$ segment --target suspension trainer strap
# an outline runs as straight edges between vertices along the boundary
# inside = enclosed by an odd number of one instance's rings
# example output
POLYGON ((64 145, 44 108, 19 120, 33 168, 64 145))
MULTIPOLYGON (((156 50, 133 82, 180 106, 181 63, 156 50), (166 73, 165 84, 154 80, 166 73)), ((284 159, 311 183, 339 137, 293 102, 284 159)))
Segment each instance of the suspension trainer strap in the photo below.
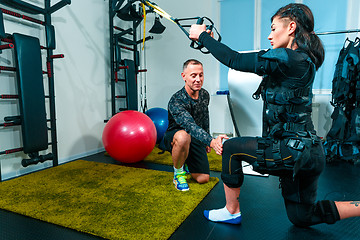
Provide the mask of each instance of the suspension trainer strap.
POLYGON ((256 151, 257 158, 257 162, 261 167, 265 167, 265 150, 268 145, 266 142, 267 141, 263 138, 257 138, 258 147, 256 151))
MULTIPOLYGON (((207 26, 207 30, 213 31, 214 30, 218 36, 218 37, 217 41, 221 42, 221 36, 217 30, 214 26, 214 24, 210 18, 206 17, 195 17, 178 19, 173 17, 154 3, 149 2, 151 1, 144 0, 140 0, 143 5, 147 5, 149 7, 156 13, 174 23, 178 25, 178 26, 186 35, 189 39, 189 32, 185 30, 184 26, 181 25, 180 22, 186 20, 197 20, 197 24, 203 24, 204 20, 205 19, 209 21, 211 25, 207 26)), ((203 53, 207 54, 210 52, 206 51, 203 51, 204 46, 198 42, 194 41, 193 40, 190 46, 191 47, 198 50, 199 50, 203 53)), ((144 17, 146 12, 147 11, 144 11, 144 17)))
POLYGON ((280 140, 274 140, 272 148, 273 158, 276 165, 277 163, 279 166, 282 162, 280 147, 280 140))
POLYGON ((145 4, 152 8, 153 8, 154 12, 158 13, 161 16, 176 24, 177 24, 175 20, 176 19, 170 16, 172 15, 170 15, 162 9, 155 4, 152 3, 148 1, 141 1, 145 4))

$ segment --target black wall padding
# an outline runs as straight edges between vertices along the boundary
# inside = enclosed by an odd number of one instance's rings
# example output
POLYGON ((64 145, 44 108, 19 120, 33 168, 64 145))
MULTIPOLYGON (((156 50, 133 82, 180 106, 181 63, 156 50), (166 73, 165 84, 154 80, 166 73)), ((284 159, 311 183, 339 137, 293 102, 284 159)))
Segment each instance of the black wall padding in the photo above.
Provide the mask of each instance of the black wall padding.
POLYGON ((0 38, 6 38, 5 28, 4 25, 3 17, 3 13, 4 12, 0 11, 0 38))
POLYGON ((53 51, 56 47, 55 36, 55 30, 54 26, 50 25, 46 25, 45 28, 46 28, 46 32, 47 46, 49 49, 53 49, 53 51))
POLYGON ((14 33, 15 56, 16 62, 20 110, 20 114, 22 127, 23 151, 26 153, 30 153, 48 149, 48 133, 46 115, 42 68, 41 53, 39 39, 30 36, 14 33))
POLYGON ((125 71, 126 82, 127 92, 127 104, 128 110, 138 110, 138 101, 137 86, 135 69, 135 65, 133 60, 125 59, 124 61, 124 65, 129 67, 125 71))
MULTIPOLYGON (((120 47, 117 41, 116 40, 115 51, 115 58, 117 63, 119 64, 121 61, 121 52, 120 47)), ((118 67, 117 65, 116 67, 118 67)))

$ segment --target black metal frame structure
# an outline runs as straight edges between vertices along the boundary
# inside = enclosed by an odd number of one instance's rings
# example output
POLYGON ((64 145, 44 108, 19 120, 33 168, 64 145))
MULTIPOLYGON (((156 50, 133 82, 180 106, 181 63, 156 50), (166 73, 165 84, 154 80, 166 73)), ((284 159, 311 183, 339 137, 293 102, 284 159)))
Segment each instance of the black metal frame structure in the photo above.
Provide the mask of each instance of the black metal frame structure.
MULTIPOLYGON (((52 158, 53 166, 58 166, 58 151, 57 144, 56 121, 55 100, 54 67, 53 60, 57 58, 61 58, 65 57, 61 54, 54 55, 53 52, 56 47, 55 44, 55 30, 51 20, 51 14, 67 5, 71 4, 71 0, 62 0, 51 6, 51 0, 44 0, 44 7, 42 8, 26 2, 22 0, 0 0, 0 3, 15 10, 11 10, 0 8, 0 11, 4 14, 27 21, 44 26, 45 27, 46 41, 46 46, 41 46, 41 49, 46 50, 46 66, 47 70, 42 72, 48 76, 48 91, 49 95, 47 96, 49 103, 50 118, 46 120, 50 123, 51 142, 49 144, 52 148, 52 158), (18 10, 33 15, 43 15, 43 21, 17 12, 14 12, 18 10)), ((0 155, 13 153, 23 151, 22 147, 1 151, 0 150, 0 155)), ((22 125, 16 122, 16 119, 7 123, 5 118, 5 123, 0 125, 4 127, 16 125, 22 125)), ((6 37, 2 37, 0 41, 12 44, 11 34, 6 37)), ((15 71, 17 68, 7 67, 0 67, 2 70, 11 71, 15 71)), ((34 164, 45 161, 45 159, 40 158, 30 164, 34 164)), ((0 98, 16 98, 16 96, 4 95, 0 98)), ((2 180, 1 169, 0 170, 0 181, 2 180)))
MULTIPOLYGON (((129 101, 134 100, 138 96, 129 96, 129 94, 136 94, 138 92, 129 90, 128 87, 132 85, 127 82, 127 76, 123 79, 118 79, 118 71, 132 71, 133 68, 135 72, 130 74, 135 75, 135 82, 137 79, 138 73, 148 71, 145 69, 139 70, 140 63, 139 46, 143 41, 143 39, 137 39, 137 29, 143 20, 143 17, 132 20, 127 20, 132 26, 131 28, 125 29, 114 25, 114 19, 117 18, 117 14, 124 3, 128 6, 137 1, 135 0, 129 0, 125 3, 125 0, 109 0, 109 12, 110 56, 111 80, 111 116, 115 115, 117 112, 125 110, 137 110, 137 102, 130 105, 129 101), (134 63, 134 67, 126 66, 125 59, 121 59, 121 51, 122 49, 126 51, 133 51, 133 59, 129 61, 134 63), (126 89, 126 95, 116 95, 116 83, 124 81, 126 89), (126 108, 117 108, 116 99, 123 99, 126 98, 126 108)), ((145 38, 145 41, 153 38, 150 36, 145 38)), ((119 21, 126 21, 121 19, 119 17, 119 21)))

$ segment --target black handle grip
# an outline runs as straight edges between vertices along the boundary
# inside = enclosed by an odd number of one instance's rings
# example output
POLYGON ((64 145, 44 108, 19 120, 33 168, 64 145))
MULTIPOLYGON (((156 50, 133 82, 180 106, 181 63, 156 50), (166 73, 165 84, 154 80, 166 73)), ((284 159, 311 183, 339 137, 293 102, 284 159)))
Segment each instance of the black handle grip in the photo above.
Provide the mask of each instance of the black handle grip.
MULTIPOLYGON (((191 48, 199 50, 203 52, 201 49, 203 48, 203 45, 196 41, 192 41, 190 45, 191 48)), ((204 17, 199 17, 196 23, 198 25, 204 24, 203 23, 204 21, 204 17)))
POLYGON ((196 24, 200 25, 203 24, 204 20, 204 18, 203 17, 199 17, 196 24))
MULTIPOLYGON (((190 18, 174 19, 174 21, 186 35, 189 39, 189 33, 185 28, 185 27, 189 27, 192 25, 181 25, 180 21, 191 20, 197 20, 196 24, 200 25, 203 24, 204 24, 205 19, 211 23, 206 27, 207 32, 208 31, 213 32, 213 30, 217 33, 218 37, 217 41, 221 42, 221 37, 219 33, 215 27, 213 22, 210 18, 206 17, 192 17, 190 18)), ((191 41, 190 47, 194 49, 199 50, 203 53, 206 54, 211 53, 208 51, 203 51, 204 46, 199 42, 198 41, 194 41, 190 39, 191 41)))
POLYGON ((34 156, 30 156, 30 154, 28 155, 32 158, 28 159, 22 159, 22 161, 21 163, 23 167, 26 167, 33 164, 38 164, 39 162, 42 163, 48 160, 52 160, 54 157, 55 156, 51 153, 49 153, 45 155, 38 155, 38 153, 37 152, 34 156))

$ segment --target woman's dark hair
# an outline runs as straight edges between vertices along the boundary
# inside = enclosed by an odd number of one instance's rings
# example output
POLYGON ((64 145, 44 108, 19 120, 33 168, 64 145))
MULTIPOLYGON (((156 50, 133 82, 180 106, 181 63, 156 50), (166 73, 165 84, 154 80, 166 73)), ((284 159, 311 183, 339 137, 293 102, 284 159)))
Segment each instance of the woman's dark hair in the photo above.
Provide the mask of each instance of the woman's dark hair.
POLYGON ((314 32, 314 18, 312 13, 310 9, 306 5, 297 3, 291 3, 281 8, 272 16, 271 21, 276 17, 283 18, 288 18, 292 21, 296 22, 295 38, 292 44, 296 44, 300 50, 302 50, 306 52, 314 63, 317 69, 321 66, 324 60, 325 53, 322 42, 319 38, 314 32))

